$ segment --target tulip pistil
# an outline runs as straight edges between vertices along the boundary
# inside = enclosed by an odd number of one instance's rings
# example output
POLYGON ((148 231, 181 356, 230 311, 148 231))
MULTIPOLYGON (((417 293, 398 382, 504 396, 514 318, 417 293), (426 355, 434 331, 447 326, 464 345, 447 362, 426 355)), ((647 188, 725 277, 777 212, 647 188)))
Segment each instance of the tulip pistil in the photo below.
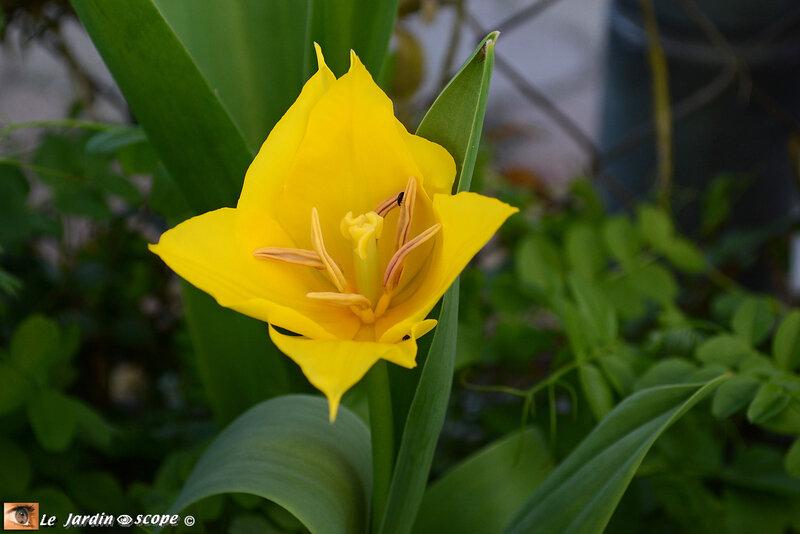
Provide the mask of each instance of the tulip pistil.
POLYGON ((373 211, 354 217, 352 212, 348 212, 342 220, 340 226, 343 236, 353 242, 353 261, 355 273, 356 285, 358 291, 368 299, 372 306, 376 304, 380 289, 379 274, 379 263, 377 241, 382 234, 384 218, 373 211))

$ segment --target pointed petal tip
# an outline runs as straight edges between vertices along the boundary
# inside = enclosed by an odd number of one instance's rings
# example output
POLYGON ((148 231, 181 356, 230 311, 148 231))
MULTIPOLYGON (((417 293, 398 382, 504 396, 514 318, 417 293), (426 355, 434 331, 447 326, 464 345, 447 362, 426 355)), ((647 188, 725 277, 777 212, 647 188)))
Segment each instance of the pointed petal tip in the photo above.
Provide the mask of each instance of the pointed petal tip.
POLYGON ((315 50, 316 56, 318 64, 318 70, 322 70, 327 68, 325 61, 324 55, 322 51, 321 47, 316 41, 313 43, 315 50))
POLYGON ((336 398, 328 398, 329 408, 329 423, 334 424, 338 414, 338 410, 340 399, 336 398))

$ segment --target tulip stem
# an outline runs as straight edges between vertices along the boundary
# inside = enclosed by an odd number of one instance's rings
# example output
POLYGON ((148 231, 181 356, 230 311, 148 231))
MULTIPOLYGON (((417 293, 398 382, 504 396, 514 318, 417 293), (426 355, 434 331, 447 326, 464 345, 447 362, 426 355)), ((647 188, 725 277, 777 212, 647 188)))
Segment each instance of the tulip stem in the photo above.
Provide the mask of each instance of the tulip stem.
POLYGON ((385 361, 379 360, 367 374, 367 382, 371 436, 373 468, 372 511, 372 523, 375 531, 379 529, 384 513, 393 471, 394 457, 394 438, 393 415, 387 365, 385 361))

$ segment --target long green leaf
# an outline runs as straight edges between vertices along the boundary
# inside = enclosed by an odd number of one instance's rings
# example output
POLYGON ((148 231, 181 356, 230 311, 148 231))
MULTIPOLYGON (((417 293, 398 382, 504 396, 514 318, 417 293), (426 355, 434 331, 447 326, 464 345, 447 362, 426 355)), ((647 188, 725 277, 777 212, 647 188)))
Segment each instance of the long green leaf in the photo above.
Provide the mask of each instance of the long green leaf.
POLYGON ((112 3, 102 0, 72 0, 72 5, 123 93, 131 109, 174 179, 197 213, 235 204, 247 168, 252 158, 252 153, 240 131, 184 47, 151 0, 118 0, 112 3))
POLYGON ((514 433, 491 444, 455 467, 426 491, 414 528, 414 533, 461 534, 486 534, 499 533, 553 468, 552 459, 541 435, 536 429, 530 429, 522 433, 514 433))
POLYGON ((240 128, 252 151, 257 150, 275 124, 299 94, 305 79, 305 59, 311 44, 308 36, 311 11, 310 0, 202 0, 155 0, 159 9, 240 128))
MULTIPOLYGON (((484 39, 427 112, 416 134, 444 146, 456 160, 457 168, 456 187, 458 191, 468 190, 477 155, 478 143, 485 110, 485 105, 494 57, 494 44, 499 34, 494 31, 484 39)), ((402 429, 419 380, 420 373, 390 367, 390 374, 396 433, 398 437, 402 435, 402 429)), ((422 338, 419 350, 419 363, 423 364, 427 353, 426 338, 422 338)), ((437 317, 438 311, 434 310, 431 317, 437 317)))
POLYGON ((266 325, 220 306, 208 295, 184 282, 182 286, 186 319, 196 352, 198 369, 217 421, 224 425, 258 402, 273 397, 289 393, 291 389, 284 357, 270 341, 266 325))
POLYGON ((613 410, 553 472, 537 490, 507 529, 508 533, 562 534, 567 533, 598 534, 603 531, 619 501, 649 449, 660 435, 672 424, 726 379, 727 374, 702 384, 685 384, 657 387, 641 391, 627 398, 613 410))
POLYGON ((491 75, 494 62, 494 47, 500 32, 492 32, 483 40, 460 70, 437 98, 418 127, 417 134, 442 145, 452 154, 456 162, 458 176, 457 191, 466 191, 470 189, 473 170, 480 141, 491 75))
POLYGON ((387 501, 386 510, 380 529, 381 533, 395 533, 410 532, 424 493, 435 449, 445 416, 452 384, 457 333, 459 287, 458 279, 448 290, 444 297, 438 326, 414 396, 403 433, 387 501))
MULTIPOLYGON (((392 381, 396 420, 405 422, 380 533, 410 532, 424 493, 436 444, 444 420, 452 382, 457 334, 458 299, 458 280, 444 295, 437 329, 414 391, 410 406, 395 401, 409 397, 406 391, 413 383, 392 381)), ((498 33, 494 32, 486 37, 429 110, 418 129, 417 134, 442 145, 452 154, 457 163, 457 191, 469 190, 477 152, 494 55, 494 46, 498 33), (462 135, 466 129, 469 133, 462 135)))
POLYGON ((342 75, 348 70, 350 58, 349 53, 351 49, 355 51, 374 78, 378 79, 385 59, 398 8, 398 0, 313 0, 312 38, 321 45, 326 56, 326 61, 336 75, 342 75))
MULTIPOLYGON (((230 115, 162 14, 151 0, 121 0, 112 6, 99 0, 74 0, 73 5, 127 99, 128 103, 195 213, 234 204, 253 153, 230 115)), ((264 137, 272 123, 299 91, 302 80, 302 50, 297 53, 294 75, 281 64, 270 65, 285 46, 302 45, 306 38, 305 31, 296 37, 280 25, 298 14, 282 3, 245 4, 241 1, 224 3, 193 3, 190 11, 184 2, 166 2, 172 23, 180 29, 220 91, 220 95, 242 119, 252 101, 265 101, 250 110, 253 118, 245 123, 252 137, 254 128, 262 127, 264 137), (274 17, 261 21, 263 40, 280 36, 264 54, 260 65, 251 46, 243 58, 244 36, 232 34, 237 17, 246 17, 245 7, 261 14, 268 13, 274 17), (224 72, 204 46, 215 48, 232 66, 224 72), (287 75, 285 79, 275 80, 275 87, 259 95, 277 70, 287 75), (199 38, 184 26, 191 22, 208 31, 199 38), (232 70, 247 65, 259 73, 232 70), (221 23, 210 28, 214 17, 221 23), (251 76, 251 84, 239 87, 251 76)), ((225 423, 264 397, 286 392, 286 365, 282 356, 272 347, 263 324, 223 309, 191 288, 183 295, 201 373, 218 420, 225 423)), ((254 32, 258 20, 249 20, 241 25, 254 32)))
POLYGON ((329 424, 327 402, 323 398, 301 395, 290 395, 269 400, 254 407, 236 420, 219 435, 201 457, 169 513, 176 513, 205 497, 225 493, 248 493, 272 500, 290 512, 315 534, 348 534, 366 531, 371 481, 371 458, 369 432, 361 420, 344 407, 340 407, 336 422, 329 424))

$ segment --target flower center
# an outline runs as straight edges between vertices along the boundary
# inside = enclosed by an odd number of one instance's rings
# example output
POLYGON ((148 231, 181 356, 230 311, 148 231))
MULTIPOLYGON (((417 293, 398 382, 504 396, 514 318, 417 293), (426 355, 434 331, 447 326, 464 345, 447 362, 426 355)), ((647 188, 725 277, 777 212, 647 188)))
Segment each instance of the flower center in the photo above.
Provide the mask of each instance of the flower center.
POLYGON ((353 243, 353 275, 355 287, 348 281, 339 265, 326 251, 317 209, 312 207, 311 226, 311 241, 313 250, 308 250, 266 246, 253 252, 255 258, 311 267, 325 272, 337 291, 307 293, 307 297, 325 302, 331 305, 347 307, 366 324, 371 324, 386 311, 397 288, 406 262, 411 252, 433 237, 442 227, 437 223, 409 240, 411 225, 416 197, 416 179, 411 177, 403 191, 386 199, 375 210, 355 217, 349 211, 341 220, 340 229, 343 236, 353 243), (383 231, 384 217, 396 207, 400 207, 393 254, 381 278, 378 251, 378 243, 383 231))
POLYGON ((378 251, 377 242, 382 233, 384 218, 373 211, 353 218, 352 212, 348 212, 340 223, 340 228, 344 237, 351 240, 353 244, 353 261, 357 291, 368 299, 373 307, 376 303, 380 292, 378 251))

